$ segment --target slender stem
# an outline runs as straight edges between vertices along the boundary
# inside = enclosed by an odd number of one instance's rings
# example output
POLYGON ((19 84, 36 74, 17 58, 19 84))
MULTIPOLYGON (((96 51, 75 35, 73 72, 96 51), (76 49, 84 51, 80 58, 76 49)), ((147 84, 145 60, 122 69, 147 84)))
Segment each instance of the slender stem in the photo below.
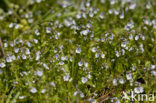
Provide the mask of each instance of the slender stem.
POLYGON ((0 39, 0 45, 1 51, 0 51, 2 54, 3 57, 5 55, 3 46, 1 38, 0 39))

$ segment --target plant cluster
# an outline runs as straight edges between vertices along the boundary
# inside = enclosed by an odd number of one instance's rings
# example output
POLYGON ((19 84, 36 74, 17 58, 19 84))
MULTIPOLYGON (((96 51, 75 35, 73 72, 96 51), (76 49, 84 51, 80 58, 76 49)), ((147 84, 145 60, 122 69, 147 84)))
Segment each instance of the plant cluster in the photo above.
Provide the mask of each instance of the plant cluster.
POLYGON ((138 94, 142 93, 147 94, 154 93, 156 89, 156 8, 156 0, 20 0, 6 0, 7 9, 0 9, 0 37, 2 40, 3 45, 0 50, 4 48, 4 56, 0 60, 0 102, 5 103, 66 103, 95 103, 99 102, 128 103, 131 101, 122 99, 122 93, 124 92, 128 93, 130 90, 134 90, 138 94))

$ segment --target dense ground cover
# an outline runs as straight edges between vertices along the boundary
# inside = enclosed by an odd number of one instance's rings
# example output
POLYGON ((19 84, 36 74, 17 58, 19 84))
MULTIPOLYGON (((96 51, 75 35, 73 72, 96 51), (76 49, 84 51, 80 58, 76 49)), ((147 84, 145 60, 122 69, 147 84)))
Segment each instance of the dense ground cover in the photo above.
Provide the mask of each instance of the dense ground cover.
POLYGON ((128 103, 132 101, 137 103, 144 102, 142 103, 155 102, 156 96, 154 99, 156 88, 156 18, 156 0, 2 0, 0 3, 0 37, 1 39, 0 46, 0 103, 76 103, 95 103, 97 102, 128 103), (137 95, 136 100, 130 96, 133 90, 138 95, 145 94, 149 97, 144 97, 143 100, 139 100, 137 95), (126 93, 129 99, 122 97, 126 93))

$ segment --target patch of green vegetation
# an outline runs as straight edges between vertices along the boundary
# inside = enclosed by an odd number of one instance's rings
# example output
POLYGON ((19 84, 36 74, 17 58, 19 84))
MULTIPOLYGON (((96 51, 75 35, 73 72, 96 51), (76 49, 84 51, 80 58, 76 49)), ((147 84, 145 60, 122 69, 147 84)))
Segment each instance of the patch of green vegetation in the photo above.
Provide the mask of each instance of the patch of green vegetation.
POLYGON ((156 4, 155 0, 77 0, 0 0, 0 37, 1 39, 0 46, 0 103, 74 103, 98 103, 106 102, 118 103, 141 102, 145 103, 150 102, 155 103, 156 79, 156 22, 156 4), (137 96, 144 94, 149 98, 143 98, 143 100, 136 98, 132 98, 130 93, 135 92, 137 96), (125 92, 128 96, 127 98, 123 98, 125 92), (150 100, 148 95, 151 95, 150 100))

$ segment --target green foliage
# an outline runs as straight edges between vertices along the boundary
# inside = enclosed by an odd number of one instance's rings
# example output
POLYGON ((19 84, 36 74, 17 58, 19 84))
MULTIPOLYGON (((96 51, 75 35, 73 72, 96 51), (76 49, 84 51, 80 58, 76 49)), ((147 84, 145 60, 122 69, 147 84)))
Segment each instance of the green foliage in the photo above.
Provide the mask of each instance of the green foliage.
MULTIPOLYGON (((73 103, 91 103, 100 102, 127 103, 131 100, 122 100, 123 92, 127 93, 132 90, 141 94, 148 94, 155 93, 156 87, 155 77, 156 75, 156 28, 156 4, 155 0, 94 0, 6 0, 2 0, 0 3, 0 37, 2 40, 0 51, 0 55, 3 48, 5 55, 0 58, 0 102, 3 103, 73 103), (140 90, 137 91, 138 87, 140 90)), ((136 103, 141 101, 135 101, 136 103)), ((148 101, 142 101, 145 103, 148 101)))

